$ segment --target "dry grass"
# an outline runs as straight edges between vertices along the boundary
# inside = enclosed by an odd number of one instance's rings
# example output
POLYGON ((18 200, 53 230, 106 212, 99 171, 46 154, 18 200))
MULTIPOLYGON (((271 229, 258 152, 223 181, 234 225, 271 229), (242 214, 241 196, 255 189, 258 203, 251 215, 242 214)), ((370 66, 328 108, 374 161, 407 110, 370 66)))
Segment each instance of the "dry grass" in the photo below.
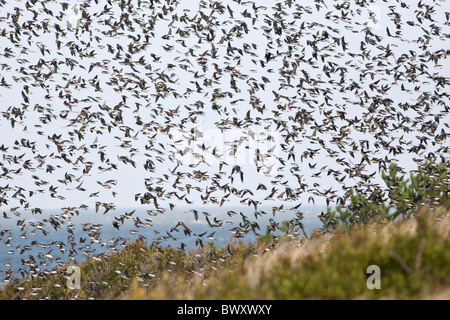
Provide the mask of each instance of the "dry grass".
POLYGON ((415 218, 395 223, 375 224, 364 226, 360 229, 347 232, 338 229, 332 236, 320 236, 297 243, 284 243, 272 250, 256 255, 250 256, 233 270, 225 270, 215 273, 206 281, 198 281, 185 287, 180 279, 175 291, 168 289, 165 282, 144 293, 135 289, 128 294, 127 298, 198 299, 339 299, 434 299, 448 296, 450 281, 448 275, 450 271, 450 240, 449 236, 450 226, 449 211, 440 208, 433 212, 425 210, 420 211, 415 218), (381 290, 369 290, 366 285, 367 277, 366 268, 373 263, 381 268, 381 290), (141 292, 137 297, 133 292, 141 292))
POLYGON ((100 261, 89 260, 81 264, 82 286, 80 290, 66 289, 63 269, 47 274, 45 278, 23 281, 5 286, 0 292, 0 299, 24 298, 29 299, 251 299, 448 299, 450 291, 450 213, 448 209, 438 208, 434 210, 421 210, 412 218, 405 221, 372 224, 348 231, 337 230, 331 235, 316 234, 307 240, 284 242, 271 248, 240 242, 231 242, 228 247, 220 248, 206 246, 201 250, 187 252, 171 248, 159 248, 137 241, 118 253, 103 256, 100 261), (378 265, 381 270, 381 289, 369 290, 366 285, 368 275, 365 271, 369 265, 378 265))

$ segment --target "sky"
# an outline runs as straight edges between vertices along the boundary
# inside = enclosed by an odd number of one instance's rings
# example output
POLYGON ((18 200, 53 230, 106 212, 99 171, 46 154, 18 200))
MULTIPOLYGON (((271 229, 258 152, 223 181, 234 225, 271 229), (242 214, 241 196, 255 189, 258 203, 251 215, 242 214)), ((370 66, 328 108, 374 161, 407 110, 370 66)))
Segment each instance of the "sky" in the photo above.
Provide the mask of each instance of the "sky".
MULTIPOLYGON (((153 241, 165 234, 163 228, 178 238, 183 232, 171 229, 181 220, 198 235, 203 230, 212 233, 211 222, 231 228, 259 220, 261 233, 265 231, 264 226, 305 215, 303 222, 308 232, 320 224, 316 215, 348 196, 350 188, 369 193, 385 187, 381 177, 382 163, 397 163, 405 174, 415 170, 419 160, 432 156, 449 160, 449 100, 449 4, 444 1, 254 1, 91 1, 6 1, 0 3, 0 258, 0 271, 10 263, 17 269, 25 247, 45 253, 52 248, 56 254, 61 241, 91 253, 94 246, 115 240, 104 238, 113 235, 124 237, 140 234, 153 241), (99 240, 73 243, 84 237, 92 240, 99 225, 109 227, 99 240), (49 224, 50 218, 58 220, 64 226, 56 232, 49 224), (124 220, 123 229, 115 230, 111 224, 124 220), (138 216, 144 224, 134 227, 138 216), (46 242, 41 237, 48 226, 46 242)), ((216 240, 227 240, 221 229, 216 235, 216 240)))
MULTIPOLYGON (((238 187, 255 191, 260 183, 268 184, 281 174, 292 184, 296 183, 288 175, 294 170, 300 172, 309 186, 318 182, 324 189, 341 186, 331 176, 323 174, 319 180, 311 177, 320 167, 343 168, 323 150, 310 162, 299 162, 300 155, 309 149, 321 148, 316 141, 309 138, 314 132, 314 121, 307 125, 294 149, 298 159, 283 167, 276 157, 287 158, 282 145, 284 133, 268 119, 277 112, 278 105, 286 103, 286 98, 275 101, 274 91, 287 96, 303 95, 294 88, 279 89, 283 84, 277 71, 283 64, 282 53, 263 68, 258 62, 269 52, 273 53, 286 51, 286 45, 264 35, 261 28, 266 22, 264 13, 274 14, 273 1, 258 1, 258 6, 264 6, 252 29, 250 21, 240 14, 246 9, 251 12, 251 3, 221 2, 235 11, 231 24, 229 14, 216 15, 217 40, 240 21, 247 21, 249 33, 233 38, 232 45, 237 48, 255 44, 255 49, 238 61, 226 55, 226 42, 216 45, 221 56, 214 61, 208 61, 206 75, 212 75, 215 64, 221 67, 232 66, 249 77, 236 79, 239 86, 233 93, 233 97, 226 97, 219 101, 222 106, 221 113, 211 110, 211 98, 216 85, 199 92, 190 92, 201 79, 195 77, 195 72, 202 73, 201 64, 181 60, 187 58, 194 60, 202 51, 212 49, 209 42, 198 43, 198 37, 193 35, 177 41, 175 35, 170 41, 162 38, 170 30, 174 33, 177 27, 169 28, 169 16, 158 20, 149 47, 133 56, 136 61, 141 55, 150 62, 152 70, 136 66, 139 75, 148 81, 148 87, 133 96, 132 90, 119 91, 111 79, 123 77, 133 80, 130 67, 111 58, 115 55, 108 52, 108 46, 126 48, 131 38, 139 33, 139 29, 129 30, 105 39, 100 31, 107 29, 101 22, 104 17, 92 21, 91 32, 77 33, 83 9, 93 15, 105 5, 86 1, 71 1, 59 22, 47 14, 49 26, 56 22, 69 29, 65 38, 55 39, 54 31, 42 32, 28 44, 24 35, 19 43, 28 49, 22 53, 4 37, 0 38, 0 50, 12 47, 16 57, 3 58, 8 67, 2 75, 12 88, 0 88, 3 110, 23 106, 24 81, 14 80, 20 67, 35 64, 40 59, 66 61, 73 59, 77 64, 73 69, 63 64, 59 65, 60 73, 47 82, 49 93, 36 83, 30 87, 29 102, 22 120, 12 126, 5 113, 0 120, 1 144, 9 148, 7 154, 31 156, 34 168, 38 165, 35 155, 47 155, 46 162, 56 168, 51 173, 41 169, 30 171, 25 170, 11 179, 3 179, 2 184, 13 187, 9 195, 21 188, 35 193, 29 198, 30 207, 49 208, 84 205, 94 208, 95 202, 112 203, 120 209, 136 206, 136 195, 146 193, 146 184, 171 188, 174 178, 165 179, 172 169, 192 171, 202 154, 206 160, 196 168, 212 177, 222 161, 226 163, 228 177, 234 165, 240 165, 245 173, 243 182, 237 175, 233 182, 238 187), (100 112, 102 105, 113 107, 122 101, 124 95, 127 100, 123 126, 113 127, 110 134, 97 123, 88 125, 83 140, 78 139, 79 125, 68 126, 68 119, 82 115, 82 108, 100 112), (170 95, 159 101, 154 100, 155 75, 163 71, 174 80, 173 90, 184 97, 170 95), (262 119, 246 128, 221 129, 219 124, 225 119, 242 118, 250 111, 252 117, 262 119), (263 76, 268 81, 265 88, 252 96, 264 105, 267 111, 262 114, 249 107, 249 90, 251 83, 262 82, 263 76), (62 160, 56 146, 50 139, 54 135, 59 135, 76 148, 70 156, 73 166, 62 160), (68 109, 58 97, 67 82, 83 79, 84 86, 70 84, 71 95, 83 101, 68 109), (139 117, 143 122, 164 124, 157 129, 171 126, 171 137, 152 130, 139 131, 135 124, 139 117), (70 52, 70 42, 88 46, 96 55, 79 60, 70 52), (180 130, 179 123, 198 105, 203 103, 196 123, 184 123, 185 129, 180 130), (271 149, 272 155, 264 159, 261 171, 257 172, 254 160, 257 148, 264 154, 271 149), (178 110, 180 116, 169 119, 163 114, 153 115, 151 109, 178 110), (118 166, 118 170, 107 171, 97 170, 98 166, 107 169, 107 163, 98 161, 101 154, 118 166), (84 174, 85 166, 76 160, 80 155, 95 164, 89 174, 84 174), (149 157, 158 166, 153 173, 143 168, 149 157), (243 142, 234 154, 230 150, 230 144, 242 138, 243 142), (34 153, 20 145, 29 141, 35 142, 36 149, 34 153), (119 156, 132 156, 136 166, 124 163, 119 156), (50 196, 49 187, 58 185, 59 198, 50 196), (186 65, 190 68, 166 68, 174 62, 186 65), (183 55, 194 47, 196 56, 183 55), (76 181, 67 183, 67 174, 73 175, 76 181), (94 83, 99 80, 102 89, 96 91, 94 83), (152 145, 147 137, 158 134, 152 145), (132 128, 129 137, 124 138, 127 128, 132 128), (94 62, 102 65, 88 71, 94 62), (100 186, 111 179, 115 181, 105 187, 100 186), (66 45, 58 49, 58 40, 66 45), (98 197, 86 197, 98 191, 98 197), (42 55, 43 46, 49 50, 42 55), (208 148, 203 153, 202 145, 208 148)), ((285 6, 288 20, 294 11, 303 12, 291 27, 295 31, 305 22, 312 34, 321 32, 329 25, 328 32, 344 37, 348 48, 327 60, 348 67, 346 82, 354 81, 368 87, 369 81, 359 82, 361 71, 372 62, 347 54, 360 51, 365 27, 382 36, 381 45, 389 45, 395 59, 413 50, 418 52, 416 13, 397 2, 374 1, 366 8, 356 8, 349 21, 331 17, 326 12, 340 13, 327 1, 317 12, 315 1, 301 2, 303 11, 285 6), (402 11, 402 36, 395 38, 386 36, 386 27, 394 33, 396 29, 391 10, 392 5, 402 11), (403 21, 416 21, 416 26, 412 27, 403 21)), ((337 85, 328 83, 323 87, 330 91, 334 106, 319 107, 324 100, 323 95, 310 94, 318 102, 313 104, 313 120, 322 121, 324 111, 341 107, 349 118, 360 117, 368 110, 357 106, 353 92, 339 92, 337 85), (353 107, 342 107, 353 100, 353 107)), ((403 82, 411 91, 401 91, 399 82, 394 83, 391 75, 376 73, 371 75, 392 87, 388 95, 396 103, 413 103, 425 90, 434 91, 434 83, 421 81, 421 90, 414 90, 415 84, 403 82)), ((327 64, 318 60, 316 67, 300 63, 300 68, 317 79, 330 80, 323 70, 327 64)), ((174 14, 198 15, 199 1, 180 1, 174 14)), ((209 180, 191 182, 193 189, 190 201, 202 206, 201 193, 195 193, 195 187, 203 189, 211 185, 209 180)), ((443 35, 432 37, 427 50, 448 49, 448 40, 443 35)), ((2 10, 2 18, 19 7, 30 18, 32 13, 24 11, 25 2, 7 1, 2 10)), ((448 76, 449 59, 442 59, 434 66, 427 62, 433 72, 448 76)), ((296 55, 309 57, 313 52, 307 44, 311 37, 306 32, 296 55)), ((432 15, 440 24, 445 22, 446 3, 437 1, 434 5, 438 10, 432 15)), ((416 144, 415 131, 409 135, 399 131, 389 133, 385 140, 397 141, 403 136, 416 144)), ((367 140, 373 148, 375 141, 372 134, 354 131, 349 135, 356 141, 367 140)), ((400 163, 410 170, 416 168, 411 154, 397 155, 400 163)), ((232 78, 228 72, 216 84, 225 91, 232 78)), ((163 198, 160 203, 166 207, 172 202, 187 207, 187 202, 163 198)), ((257 199, 262 202, 279 205, 285 200, 265 200, 266 193, 257 199)), ((55 11, 61 10, 61 3, 49 1, 46 6, 55 11)), ((288 122, 294 111, 280 113, 277 117, 288 122)), ((19 201, 11 199, 5 209, 21 206, 19 201)), ((13 169, 21 167, 3 158, 2 163, 13 169)), ((447 114, 439 123, 439 129, 445 129, 444 124, 450 122, 447 114)), ((118 6, 113 6, 112 15, 117 19, 121 14, 118 6)), ((231 196, 225 204, 237 204, 241 199, 231 196)), ((11 30, 6 19, 1 19, 0 28, 11 30)), ((312 193, 306 191, 299 201, 307 202, 312 193)), ((354 157, 342 156, 357 163, 361 159, 357 153, 354 157)), ((137 12, 145 21, 152 12, 137 12)), ((325 141, 332 136, 329 132, 319 133, 325 141)), ((324 198, 314 195, 315 202, 324 204, 324 198)), ((375 44, 369 52, 374 55, 377 48, 375 44)), ((180 185, 180 194, 186 191, 185 186, 180 185)), ((411 111, 411 118, 421 116, 411 111)), ((428 118, 435 117, 433 108, 428 118)), ((338 81, 337 73, 330 77, 338 81)), ((374 177, 377 183, 382 184, 381 179, 374 177)), ((429 144, 430 151, 438 149, 429 144)), ((332 53, 325 48, 326 55, 332 53)))

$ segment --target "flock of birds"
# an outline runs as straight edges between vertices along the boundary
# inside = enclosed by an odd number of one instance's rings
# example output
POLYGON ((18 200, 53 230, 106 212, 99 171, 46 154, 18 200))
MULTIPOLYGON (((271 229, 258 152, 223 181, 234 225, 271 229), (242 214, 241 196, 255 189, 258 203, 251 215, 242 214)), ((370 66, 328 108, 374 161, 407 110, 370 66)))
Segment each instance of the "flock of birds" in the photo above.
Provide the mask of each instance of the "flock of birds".
POLYGON ((46 264, 57 261, 61 265, 81 252, 99 259, 91 246, 98 244, 113 250, 126 244, 128 236, 121 233, 124 224, 133 223, 129 232, 157 245, 182 237, 193 237, 198 247, 214 239, 216 229, 227 227, 233 237, 266 232, 258 223, 258 217, 267 216, 274 231, 279 227, 285 211, 296 211, 295 218, 287 221, 304 234, 302 206, 323 200, 326 205, 346 205, 352 188, 369 196, 380 194, 379 172, 398 159, 401 171, 408 160, 420 165, 425 159, 448 159, 449 97, 449 13, 443 1, 393 2, 382 7, 382 16, 371 10, 372 1, 224 1, 200 0, 194 10, 175 0, 120 0, 71 2, 29 0, 20 2, 0 1, 0 94, 2 98, 0 129, 2 135, 0 150, 0 245, 8 254, 21 256, 21 266, 2 262, 3 283, 10 283, 18 273, 24 277, 46 277, 46 264), (94 208, 97 215, 116 215, 110 222, 118 234, 108 242, 101 237, 102 225, 88 222, 79 226, 71 221, 94 208), (177 206, 192 207, 165 232, 148 233, 161 215, 169 215, 177 206), (146 210, 145 216, 138 216, 135 211, 120 213, 113 199, 133 188, 135 205, 146 210), (225 207, 229 202, 252 208, 253 216, 229 209, 225 217, 203 210, 203 206, 225 207), (119 180, 124 170, 141 182, 139 186, 126 186, 119 180), (61 212, 49 214, 36 203, 61 204, 61 212), (63 229, 68 230, 64 240, 37 241, 63 229), (208 133, 239 133, 229 140, 211 139, 208 133), (204 232, 193 232, 191 221, 204 222, 204 232), (72 205, 73 194, 84 195, 85 203, 72 205), (271 201, 276 203, 268 213, 260 208, 271 201), (237 154, 248 154, 246 161, 235 161, 237 154), (86 236, 80 238, 75 231, 81 227, 86 236), (36 256, 31 254, 37 247, 43 250, 36 256), (63 254, 60 259, 54 254, 59 250, 63 254))

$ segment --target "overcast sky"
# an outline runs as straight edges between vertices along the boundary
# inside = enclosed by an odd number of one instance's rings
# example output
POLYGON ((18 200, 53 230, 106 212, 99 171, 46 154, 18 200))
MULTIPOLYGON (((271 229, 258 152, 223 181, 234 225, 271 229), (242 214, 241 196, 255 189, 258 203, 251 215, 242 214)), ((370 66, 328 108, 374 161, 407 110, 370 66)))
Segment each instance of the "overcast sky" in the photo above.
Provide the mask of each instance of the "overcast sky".
MULTIPOLYGON (((263 203, 266 195, 255 191, 260 183, 269 184, 281 173, 292 183, 296 183, 288 175, 297 168, 311 186, 318 182, 323 190, 340 186, 332 177, 324 174, 318 179, 310 177, 324 166, 337 169, 342 168, 322 150, 314 160, 299 162, 300 155, 307 150, 321 147, 308 138, 314 131, 313 123, 304 128, 302 143, 295 144, 296 161, 288 160, 289 165, 282 167, 276 157, 287 160, 287 153, 282 148, 283 134, 268 120, 277 110, 275 91, 287 96, 297 95, 296 89, 280 89, 279 69, 283 64, 283 55, 278 56, 264 68, 257 62, 264 59, 266 53, 286 50, 285 43, 277 47, 275 38, 269 41, 261 28, 265 23, 263 13, 273 14, 273 1, 258 1, 257 6, 266 6, 268 10, 262 10, 253 27, 241 14, 246 8, 251 12, 251 4, 244 6, 232 1, 221 1, 234 10, 234 20, 227 14, 217 16, 217 39, 240 20, 248 22, 249 33, 233 40, 233 47, 255 44, 254 56, 244 55, 238 65, 232 58, 225 55, 227 42, 217 46, 221 53, 218 58, 207 62, 208 76, 214 68, 213 63, 223 68, 230 64, 259 83, 264 76, 269 82, 256 95, 268 109, 263 116, 249 107, 248 78, 238 82, 239 88, 232 97, 223 99, 221 103, 227 110, 219 114, 211 109, 211 97, 216 85, 200 93, 194 92, 181 97, 170 96, 158 101, 151 95, 154 91, 155 74, 164 72, 177 82, 173 86, 180 96, 204 80, 195 78, 195 71, 202 72, 200 65, 191 57, 189 70, 166 68, 170 63, 181 64, 186 52, 193 48, 196 54, 212 48, 210 43, 198 43, 198 37, 192 36, 185 38, 182 44, 175 35, 171 41, 162 38, 169 30, 170 18, 158 20, 150 46, 132 57, 137 61, 141 55, 153 65, 152 74, 145 78, 146 69, 136 66, 139 75, 148 80, 149 90, 141 91, 142 97, 133 96, 131 91, 114 91, 114 85, 108 85, 113 77, 130 76, 131 68, 112 59, 114 55, 108 52, 108 46, 127 48, 131 37, 140 33, 125 31, 115 37, 105 37, 99 32, 106 28, 93 18, 91 31, 100 38, 92 40, 87 32, 75 36, 84 1, 69 1, 69 7, 60 21, 43 12, 38 16, 48 18, 49 32, 38 31, 39 37, 32 36, 29 44, 24 30, 18 46, 14 47, 7 37, 0 37, 0 53, 10 47, 14 53, 12 57, 3 56, 1 62, 7 65, 0 74, 12 87, 0 87, 2 111, 23 107, 24 99, 22 94, 25 84, 29 86, 28 103, 23 119, 13 126, 5 116, 0 118, 1 144, 10 149, 2 154, 31 157, 33 168, 38 165, 35 155, 47 155, 46 163, 55 166, 54 172, 47 173, 42 169, 28 171, 22 168, 21 175, 13 175, 13 179, 3 179, 0 183, 15 188, 9 194, 20 188, 29 191, 45 190, 43 194, 36 193, 29 200, 33 207, 55 208, 85 204, 94 209, 96 201, 115 204, 118 208, 136 206, 135 195, 146 193, 145 182, 170 189, 175 180, 165 178, 179 163, 177 170, 193 171, 189 165, 197 164, 202 153, 206 162, 196 167, 212 176, 217 173, 221 160, 228 164, 228 176, 233 165, 240 165, 245 173, 243 182, 236 176, 233 184, 238 188, 247 188, 256 192, 255 198, 263 203), (73 132, 81 126, 68 127, 68 119, 77 117, 82 108, 91 106, 91 112, 105 104, 112 107, 121 102, 123 95, 127 96, 123 125, 132 129, 130 137, 124 138, 125 128, 114 127, 110 133, 96 124, 86 131, 82 141, 73 132), (36 83, 17 80, 19 67, 37 64, 39 59, 63 61, 74 59, 78 64, 72 70, 64 64, 59 66, 60 73, 47 82, 49 93, 36 83), (84 164, 69 165, 61 159, 55 144, 49 140, 55 133, 76 147, 71 159, 76 160, 79 155, 95 164, 89 174, 83 175, 84 164), (259 116, 261 120, 249 127, 224 131, 218 125, 223 119, 243 119, 249 110, 254 118, 259 116), (142 132, 134 125, 138 117, 147 122, 175 124, 171 137, 154 131, 142 132), (57 96, 69 80, 77 81, 81 77, 86 87, 70 86, 72 96, 82 101, 69 110, 57 96), (206 104, 196 123, 185 123, 185 131, 178 131, 180 120, 189 113, 185 106, 194 109, 199 100, 206 104), (81 60, 70 54, 69 41, 83 45, 89 44, 96 54, 81 60), (54 22, 70 29, 65 38, 58 38, 64 44, 59 50, 55 37, 54 22), (257 148, 263 153, 271 150, 273 154, 264 160, 262 170, 257 172, 254 160, 257 148), (169 119, 151 112, 153 107, 171 111, 179 108, 180 116, 169 119), (98 161, 101 152, 119 169, 104 172, 97 167, 107 168, 107 163, 98 161), (230 143, 244 137, 244 142, 234 155, 230 150, 230 143), (149 155, 158 168, 152 173, 143 168, 149 155), (64 199, 52 198, 48 190, 50 186, 58 186, 58 192, 64 199), (131 156, 137 166, 126 164, 117 157, 131 156), (34 141, 36 148, 34 153, 19 144, 34 141), (80 179, 64 185, 65 174, 71 174, 80 179), (150 148, 149 137, 158 134, 154 144, 150 148), (102 90, 97 92, 93 83, 99 80, 102 90), (99 185, 112 180, 117 181, 106 188, 99 185), (104 64, 104 68, 97 66, 89 71, 92 63, 104 64), (47 121, 41 119, 46 115, 55 115, 47 121), (189 150, 182 156, 175 151, 189 150), (214 148, 221 157, 211 155, 214 148), (190 139, 193 127, 196 140, 190 139), (165 46, 173 46, 174 50, 166 51, 165 46), (47 181, 46 185, 38 185, 40 180, 47 181), (98 197, 87 196, 98 191, 98 197), (22 47, 26 47, 28 51, 21 53, 22 47), (207 147, 206 153, 202 151, 202 145, 207 147), (124 141, 130 147, 123 148, 124 141), (50 51, 40 52, 44 47, 50 51), (77 186, 87 191, 76 190, 77 186)), ((340 13, 334 6, 336 2, 329 1, 317 11, 315 1, 300 1, 306 9, 290 28, 297 29, 304 23, 308 26, 304 35, 304 48, 296 54, 310 56, 311 48, 305 44, 312 38, 307 32, 322 32, 327 25, 335 29, 339 37, 344 37, 348 47, 344 53, 336 44, 336 55, 326 59, 348 68, 347 82, 355 81, 366 88, 371 81, 359 82, 361 71, 372 62, 347 54, 360 51, 365 26, 381 36, 380 46, 389 45, 396 59, 412 50, 419 52, 417 38, 422 32, 415 16, 415 3, 408 4, 412 9, 404 8, 397 2, 374 1, 367 9, 359 8, 359 12, 345 22, 327 17, 327 12, 340 13), (390 8, 393 4, 401 13, 403 29, 400 38, 386 37, 387 27, 393 34, 396 30, 390 8), (405 21, 415 21, 415 27, 408 25, 405 21)), ((410 91, 402 91, 391 75, 376 73, 374 80, 393 86, 388 95, 395 103, 413 103, 422 92, 435 90, 433 82, 420 81, 420 90, 413 89, 416 84, 404 83, 410 91)), ((13 14, 16 7, 22 10, 21 23, 33 17, 25 8, 25 1, 7 1, 1 9, 0 29, 6 29, 8 34, 13 31, 8 13, 13 14)), ((340 92, 339 87, 328 83, 325 87, 329 88, 335 107, 359 100, 350 92, 340 92)), ((197 14, 199 1, 181 1, 173 14, 193 16, 197 14)), ((327 64, 318 60, 316 68, 301 64, 301 68, 315 78, 329 80, 323 68, 327 64)), ((448 3, 436 1, 433 17, 445 32, 444 24, 448 3)), ((432 37, 427 50, 449 49, 448 39, 443 35, 432 37)), ((430 71, 447 77, 450 66, 447 59, 441 59, 436 66, 427 62, 430 71)), ((398 141, 401 136, 415 143, 417 131, 408 135, 400 131, 390 133, 386 140, 398 141)), ((404 154, 396 157, 406 169, 414 169, 413 154, 404 154)), ((345 110, 348 118, 361 117, 366 110, 355 105, 345 110)), ((350 136, 356 140, 368 140, 373 147, 373 135, 354 131, 350 136)), ((91 16, 100 11, 106 3, 96 4, 91 1, 91 7, 83 7, 91 16)), ((225 73, 218 88, 228 90, 230 75, 225 73)), ((46 6, 55 13, 62 9, 60 2, 48 2, 46 6)), ((201 206, 200 192, 193 191, 188 198, 201 206)), ((207 181, 190 181, 193 187, 205 188, 211 184, 207 181)), ((136 12, 136 17, 146 20, 151 13, 143 9, 136 12)), ((169 202, 187 204, 173 198, 161 200, 160 204, 167 208, 169 202)), ((11 169, 22 167, 3 158, 2 163, 11 169)), ((318 120, 323 118, 322 110, 318 107, 312 115, 318 120)), ((427 120, 440 112, 439 106, 433 106, 427 120)), ((361 160, 360 156, 341 155, 355 163, 361 160)), ((286 6, 286 20, 293 16, 295 10, 286 6)), ((21 206, 17 200, 11 199, 8 205, 1 208, 21 206)), ((448 130, 444 125, 450 120, 446 114, 438 128, 448 130)), ((287 121, 293 113, 282 112, 278 117, 287 121)), ((117 20, 121 10, 115 4, 112 14, 117 20)), ((230 196, 228 204, 238 204, 240 199, 230 196)), ((306 202, 312 193, 305 193, 301 200, 306 202)), ((319 134, 324 140, 331 139, 328 133, 319 134)), ((317 107, 325 100, 319 95, 317 99, 317 107)), ((315 196, 317 203, 323 204, 325 200, 315 196)), ((374 163, 369 173, 379 168, 374 163)), ((346 182, 349 186, 357 181, 351 179, 346 182)), ((429 143, 430 151, 438 149, 429 143)), ((273 204, 284 202, 275 198, 273 204)), ((411 111, 411 117, 419 116, 411 111)), ((47 72, 50 65, 42 69, 47 72)))

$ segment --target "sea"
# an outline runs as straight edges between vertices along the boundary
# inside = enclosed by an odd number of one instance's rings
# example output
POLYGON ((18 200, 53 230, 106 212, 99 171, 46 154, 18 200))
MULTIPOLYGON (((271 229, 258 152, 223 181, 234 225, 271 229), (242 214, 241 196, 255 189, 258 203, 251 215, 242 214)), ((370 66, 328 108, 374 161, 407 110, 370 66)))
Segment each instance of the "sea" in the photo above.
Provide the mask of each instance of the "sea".
MULTIPOLYGON (((203 235, 203 244, 206 245, 211 242, 218 247, 226 246, 233 239, 233 232, 245 219, 257 223, 256 234, 251 231, 240 236, 239 240, 249 243, 257 241, 257 237, 266 233, 267 225, 276 223, 280 225, 284 221, 288 221, 296 217, 298 210, 281 210, 273 214, 273 207, 257 207, 260 214, 256 217, 254 207, 242 206, 225 206, 210 208, 203 207, 195 213, 192 209, 184 208, 164 211, 164 213, 149 209, 141 208, 135 209, 131 208, 115 209, 104 214, 104 210, 82 210, 67 215, 62 219, 62 210, 47 210, 42 214, 23 214, 19 217, 0 218, 0 286, 8 282, 7 275, 12 274, 14 279, 26 276, 30 266, 37 266, 41 270, 51 270, 61 265, 73 265, 81 262, 90 257, 119 250, 129 242, 140 238, 148 244, 157 243, 162 246, 181 247, 189 251, 200 247, 196 235, 203 235), (173 229, 180 220, 191 230, 191 236, 186 236, 181 227, 173 229), (61 224, 56 230, 48 221, 52 217, 61 224), (69 255, 70 249, 76 250, 74 255, 69 255), (115 228, 112 222, 117 222, 120 228, 115 228), (220 228, 208 225, 222 224, 220 228), (44 227, 39 226, 41 221, 45 221, 44 227), (137 227, 135 223, 137 217, 140 222, 137 227), (71 248, 70 241, 74 242, 75 246, 71 248), (22 224, 22 230, 17 224, 22 224)), ((315 206, 301 207, 303 216, 302 223, 307 235, 316 228, 320 228, 322 224, 318 216, 327 207, 315 206)))

